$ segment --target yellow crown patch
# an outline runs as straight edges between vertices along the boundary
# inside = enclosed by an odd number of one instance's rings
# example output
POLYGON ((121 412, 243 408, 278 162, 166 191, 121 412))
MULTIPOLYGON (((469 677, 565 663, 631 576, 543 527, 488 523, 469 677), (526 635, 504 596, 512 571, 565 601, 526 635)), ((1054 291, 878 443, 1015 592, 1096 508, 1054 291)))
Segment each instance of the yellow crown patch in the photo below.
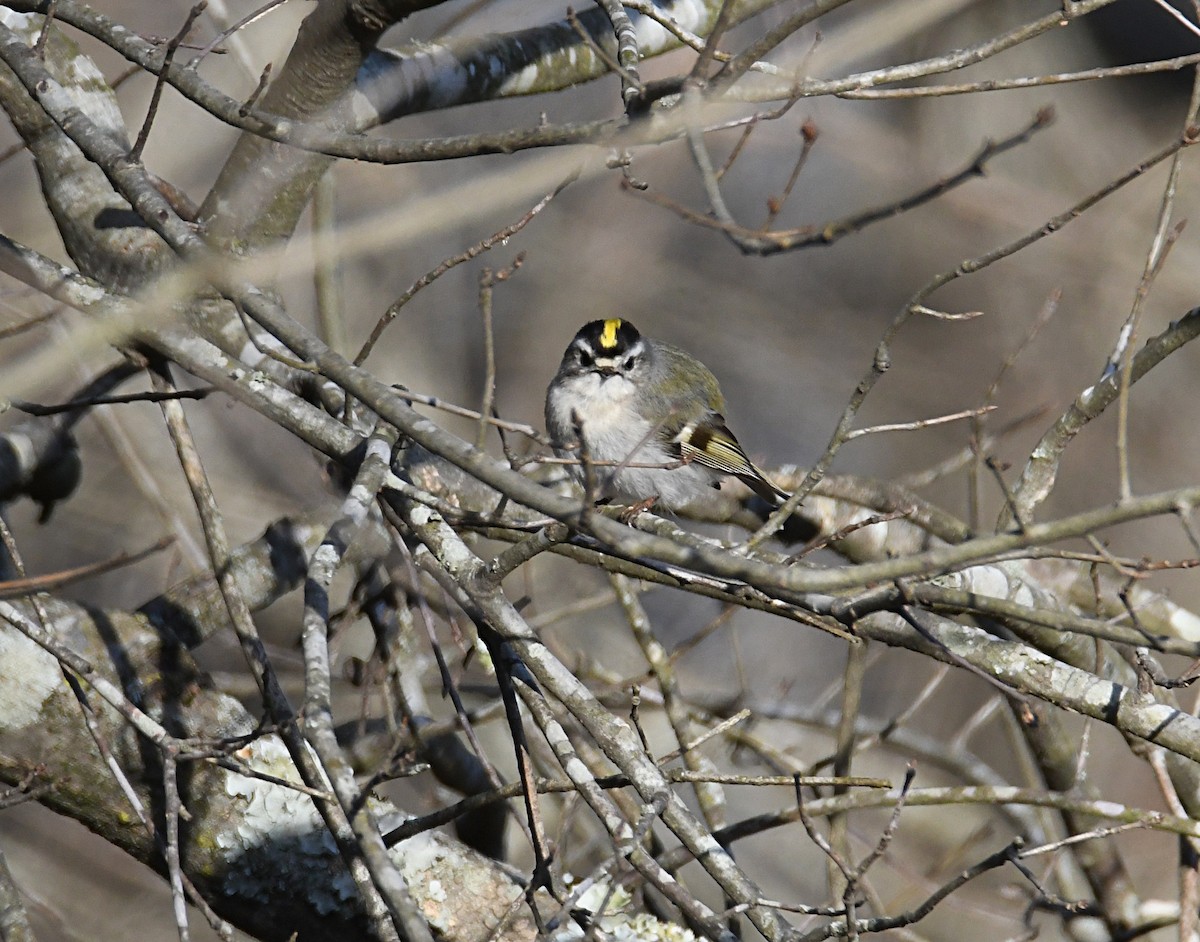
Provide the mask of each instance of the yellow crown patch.
POLYGON ((604 322, 604 326, 599 341, 602 348, 607 349, 614 349, 617 345, 617 334, 622 324, 622 319, 609 319, 604 322))

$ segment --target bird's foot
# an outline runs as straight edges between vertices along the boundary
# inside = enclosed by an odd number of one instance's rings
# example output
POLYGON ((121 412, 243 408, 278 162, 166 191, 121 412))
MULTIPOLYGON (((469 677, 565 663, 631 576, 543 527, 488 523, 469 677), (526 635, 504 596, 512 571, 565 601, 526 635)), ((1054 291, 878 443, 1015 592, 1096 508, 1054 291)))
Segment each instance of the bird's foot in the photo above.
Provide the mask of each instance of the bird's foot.
POLYGON ((658 501, 658 495, 654 495, 627 507, 622 511, 619 518, 622 523, 629 525, 640 513, 650 510, 658 501))

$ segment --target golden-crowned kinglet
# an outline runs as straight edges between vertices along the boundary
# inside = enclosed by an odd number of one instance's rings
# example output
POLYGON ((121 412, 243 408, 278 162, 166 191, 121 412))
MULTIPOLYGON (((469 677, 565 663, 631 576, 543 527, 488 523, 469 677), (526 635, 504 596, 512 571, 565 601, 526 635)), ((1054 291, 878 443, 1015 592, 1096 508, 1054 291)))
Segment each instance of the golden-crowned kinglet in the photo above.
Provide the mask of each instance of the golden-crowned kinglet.
MULTIPOLYGON (((545 409, 546 425, 556 452, 563 456, 580 457, 577 429, 581 430, 602 496, 642 501, 654 498, 669 511, 706 500, 724 475, 736 476, 770 504, 779 505, 789 496, 771 483, 745 453, 723 420, 724 400, 714 374, 694 357, 667 343, 643 337, 631 322, 619 319, 593 320, 580 329, 566 350, 558 370, 548 388, 545 409)), ((582 467, 576 466, 577 476, 583 479, 582 467)))

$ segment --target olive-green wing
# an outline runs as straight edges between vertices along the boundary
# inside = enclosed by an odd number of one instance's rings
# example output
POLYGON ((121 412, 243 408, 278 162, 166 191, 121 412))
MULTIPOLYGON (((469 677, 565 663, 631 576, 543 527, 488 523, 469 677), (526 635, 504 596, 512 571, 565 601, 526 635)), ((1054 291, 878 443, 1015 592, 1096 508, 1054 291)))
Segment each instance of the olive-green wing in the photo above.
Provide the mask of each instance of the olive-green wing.
POLYGON ((711 420, 697 425, 685 427, 676 440, 680 449, 681 457, 687 461, 693 461, 718 472, 734 476, 741 480, 763 499, 775 505, 781 504, 789 495, 773 484, 746 454, 734 435, 725 425, 721 416, 713 415, 711 420))

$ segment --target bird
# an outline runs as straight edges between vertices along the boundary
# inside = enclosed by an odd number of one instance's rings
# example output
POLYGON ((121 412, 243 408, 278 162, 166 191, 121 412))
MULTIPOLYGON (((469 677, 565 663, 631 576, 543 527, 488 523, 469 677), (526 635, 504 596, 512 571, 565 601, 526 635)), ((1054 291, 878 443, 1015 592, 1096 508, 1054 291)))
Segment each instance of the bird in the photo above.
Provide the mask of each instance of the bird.
POLYGON ((599 498, 627 500, 676 512, 709 499, 728 475, 741 480, 772 507, 779 507, 790 496, 772 482, 748 456, 724 422, 724 396, 713 373, 695 357, 669 343, 643 336, 631 322, 617 317, 585 323, 570 342, 546 394, 545 419, 552 446, 560 457, 572 457, 581 463, 572 466, 578 480, 586 480, 585 462, 591 462, 599 498))

